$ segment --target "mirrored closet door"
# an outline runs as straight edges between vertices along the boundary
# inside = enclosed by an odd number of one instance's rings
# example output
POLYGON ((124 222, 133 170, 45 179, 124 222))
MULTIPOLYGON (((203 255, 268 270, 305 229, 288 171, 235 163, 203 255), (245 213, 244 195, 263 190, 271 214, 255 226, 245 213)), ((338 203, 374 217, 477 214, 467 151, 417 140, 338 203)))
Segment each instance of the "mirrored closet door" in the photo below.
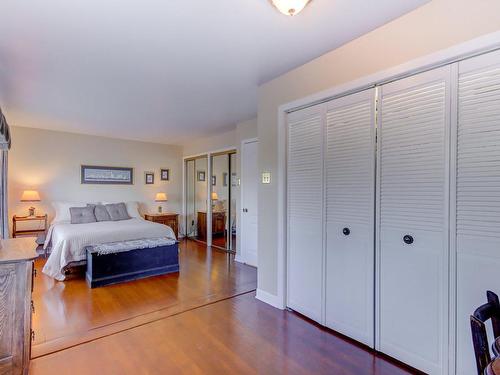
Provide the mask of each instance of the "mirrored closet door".
POLYGON ((186 181, 186 221, 185 226, 186 230, 185 234, 188 238, 205 242, 207 241, 207 208, 208 182, 209 178, 208 169, 208 157, 205 155, 194 158, 186 159, 185 163, 186 181))
POLYGON ((238 187, 236 183, 236 171, 237 167, 236 158, 236 151, 229 151, 213 154, 211 158, 212 173, 210 183, 211 183, 212 245, 217 248, 235 252, 236 244, 236 190, 238 187))

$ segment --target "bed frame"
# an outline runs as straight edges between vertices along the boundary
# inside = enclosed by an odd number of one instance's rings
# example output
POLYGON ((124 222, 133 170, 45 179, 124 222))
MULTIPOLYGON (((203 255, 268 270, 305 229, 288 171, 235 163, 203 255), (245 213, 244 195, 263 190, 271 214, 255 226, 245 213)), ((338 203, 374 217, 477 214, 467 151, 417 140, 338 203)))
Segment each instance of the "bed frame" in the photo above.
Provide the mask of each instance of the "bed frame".
POLYGON ((90 247, 86 248, 87 263, 86 276, 87 284, 92 288, 123 282, 130 281, 151 276, 168 274, 178 272, 179 270, 178 241, 175 244, 143 249, 138 249, 122 252, 100 255, 90 247))

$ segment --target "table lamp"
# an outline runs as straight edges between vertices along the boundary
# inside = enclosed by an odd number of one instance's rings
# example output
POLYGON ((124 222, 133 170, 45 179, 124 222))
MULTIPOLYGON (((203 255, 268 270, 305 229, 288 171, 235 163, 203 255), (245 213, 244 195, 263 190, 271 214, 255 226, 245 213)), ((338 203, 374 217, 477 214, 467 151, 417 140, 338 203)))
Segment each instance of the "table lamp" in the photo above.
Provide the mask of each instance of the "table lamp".
MULTIPOLYGON (((31 190, 24 190, 20 201, 23 202, 39 202, 40 200, 40 196, 38 192, 39 191, 31 190)), ((31 206, 29 209, 29 215, 30 217, 35 216, 35 207, 31 206)))
POLYGON ((218 199, 218 195, 214 190, 211 194, 212 206, 212 212, 215 208, 215 204, 216 202, 219 198, 218 199))
MULTIPOLYGON (((168 200, 167 194, 165 193, 157 193, 155 199, 156 202, 167 202, 168 200)), ((162 208, 161 203, 158 207, 158 213, 162 213, 162 208)))

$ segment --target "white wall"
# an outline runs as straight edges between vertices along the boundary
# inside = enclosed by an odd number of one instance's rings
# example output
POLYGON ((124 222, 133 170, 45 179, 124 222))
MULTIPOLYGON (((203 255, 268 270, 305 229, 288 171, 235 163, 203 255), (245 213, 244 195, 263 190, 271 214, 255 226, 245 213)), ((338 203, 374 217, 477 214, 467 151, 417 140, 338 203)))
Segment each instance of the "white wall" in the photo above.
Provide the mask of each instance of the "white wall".
POLYGON ((236 127, 235 129, 227 132, 212 136, 200 138, 196 138, 191 140, 183 145, 183 154, 185 157, 198 155, 200 154, 218 150, 225 149, 236 146, 237 136, 237 132, 236 127))
MULTIPOLYGON (((259 90, 258 120, 259 156, 259 171, 269 171, 276 177, 278 162, 278 140, 277 133, 278 107, 283 104, 400 64, 474 38, 500 29, 500 2, 496 0, 434 0, 420 8, 302 66, 261 86, 259 90)), ((272 177, 270 185, 259 185, 259 256, 258 289, 273 295, 277 295, 277 268, 278 190, 276 179, 272 177)))
POLYGON ((141 201, 141 210, 155 212, 157 208, 154 198, 157 192, 167 192, 169 201, 163 204, 164 211, 181 212, 182 194, 182 148, 178 146, 115 139, 62 132, 12 126, 12 147, 9 153, 9 182, 8 186, 10 219, 13 214, 25 215, 30 204, 19 202, 23 189, 37 189, 40 193, 42 201, 34 204, 40 214, 46 212, 52 217, 53 211, 50 202, 55 200, 78 201, 141 201), (80 166, 83 164, 128 167, 134 167, 134 185, 88 185, 80 183, 80 166), (144 185, 144 171, 155 171, 155 185, 144 185), (160 168, 170 168, 170 182, 160 181, 160 168))

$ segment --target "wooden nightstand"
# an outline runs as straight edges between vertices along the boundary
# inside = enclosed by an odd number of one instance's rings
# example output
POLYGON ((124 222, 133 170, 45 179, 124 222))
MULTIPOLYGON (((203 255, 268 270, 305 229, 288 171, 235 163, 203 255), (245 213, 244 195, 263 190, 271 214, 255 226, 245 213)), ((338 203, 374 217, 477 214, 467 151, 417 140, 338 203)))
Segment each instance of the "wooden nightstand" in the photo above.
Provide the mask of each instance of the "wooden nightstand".
POLYGON ((19 236, 29 235, 30 236, 44 234, 47 229, 47 214, 43 215, 31 216, 18 216, 14 215, 12 220, 13 222, 12 237, 15 238, 19 236), (26 229, 28 230, 23 229, 19 230, 17 227, 17 222, 25 222, 27 221, 38 221, 43 224, 43 228, 33 229, 26 229))
POLYGON ((158 214, 146 214, 145 217, 146 220, 154 222, 163 224, 171 227, 175 234, 177 238, 178 236, 178 227, 179 229, 178 220, 178 216, 180 216, 176 213, 160 213, 162 214, 156 213, 158 214))

